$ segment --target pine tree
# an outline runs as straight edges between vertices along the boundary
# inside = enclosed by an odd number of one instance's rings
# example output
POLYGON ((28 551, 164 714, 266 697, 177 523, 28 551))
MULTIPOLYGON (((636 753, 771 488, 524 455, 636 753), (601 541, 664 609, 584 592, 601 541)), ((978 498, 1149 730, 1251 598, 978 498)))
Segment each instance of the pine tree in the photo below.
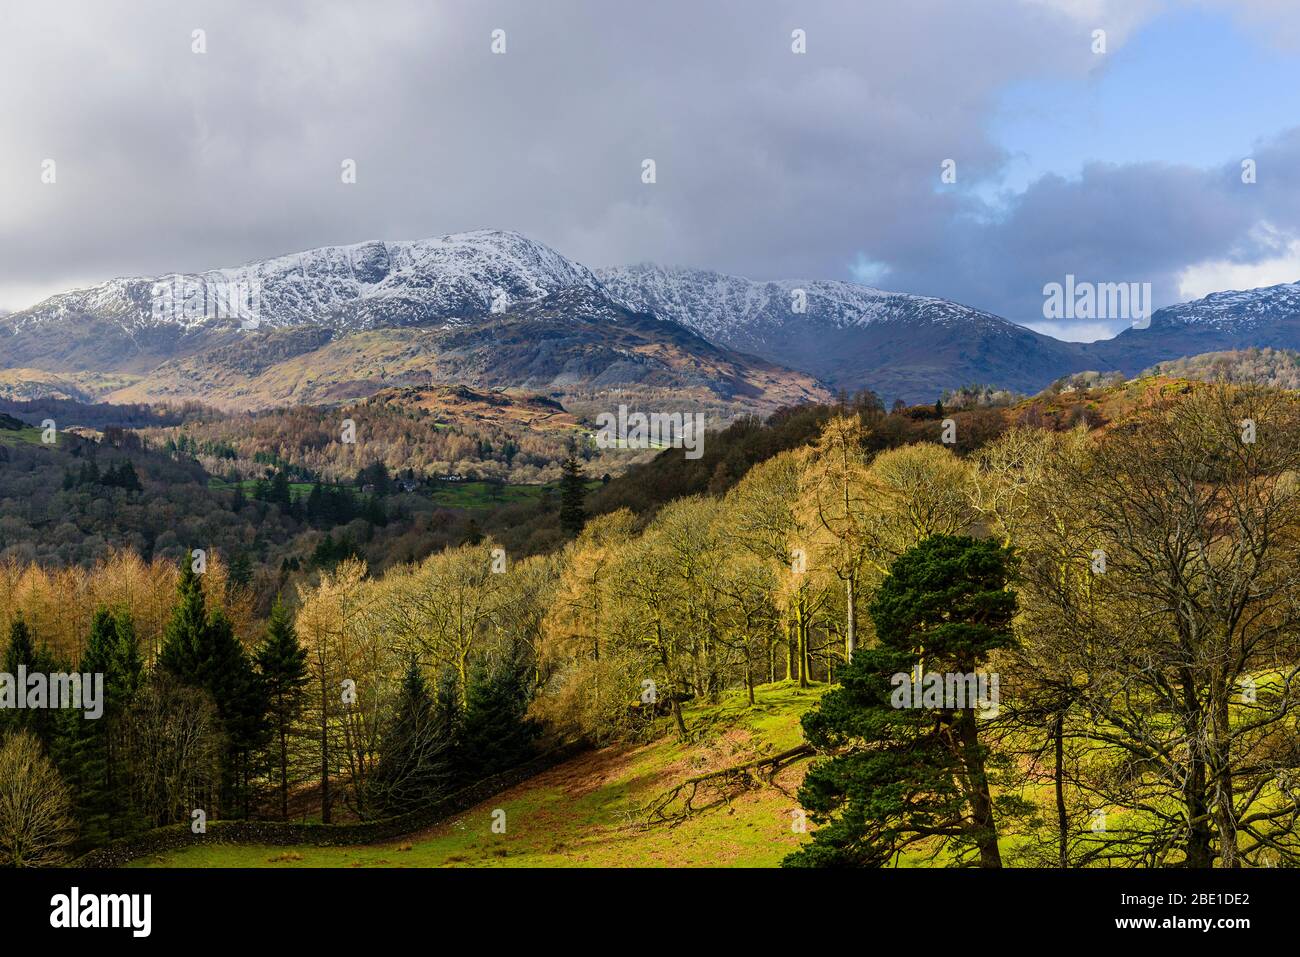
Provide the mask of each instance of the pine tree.
POLYGON ((252 806, 254 781, 260 770, 256 760, 268 736, 269 728, 266 722, 268 704, 264 685, 249 656, 234 633, 233 625, 223 612, 217 611, 210 618, 202 647, 202 663, 196 684, 209 692, 215 701, 226 739, 222 765, 223 806, 248 816, 252 806))
POLYGON ((142 485, 133 464, 128 460, 124 459, 117 468, 113 483, 118 487, 128 491, 142 491, 142 485))
MULTIPOLYGON (((16 683, 20 667, 24 667, 27 674, 40 673, 49 673, 59 670, 57 662, 44 646, 38 644, 25 620, 20 615, 11 622, 9 641, 0 671, 13 676, 16 683)), ((54 742, 56 732, 55 711, 48 708, 34 709, 0 709, 0 732, 12 733, 23 730, 29 731, 44 745, 48 752, 54 742)), ((26 694, 26 688, 15 686, 15 694, 26 694)))
POLYGON ((292 491, 288 476, 285 471, 281 470, 275 473, 271 483, 270 500, 286 510, 292 506, 292 491))
POLYGON ((439 674, 434 689, 434 717, 439 736, 450 743, 453 763, 457 763, 456 756, 459 752, 463 720, 458 673, 454 667, 444 667, 439 674))
POLYGON ((371 814, 389 816, 405 812, 435 799, 445 792, 451 781, 451 771, 448 760, 451 749, 445 727, 439 720, 434 700, 415 660, 408 667, 399 694, 394 716, 383 736, 376 770, 367 783, 366 809, 371 814))
POLYGON ((18 666, 22 664, 30 665, 35 659, 36 654, 30 629, 20 615, 11 622, 9 638, 4 659, 3 671, 12 675, 16 675, 18 666))
POLYGON ((302 710, 304 687, 308 679, 306 650, 300 643, 288 612, 278 598, 271 611, 265 639, 256 654, 256 663, 263 682, 274 739, 274 762, 279 768, 282 819, 287 820, 289 735, 302 710))
POLYGON ((252 565, 247 553, 241 551, 236 554, 230 565, 228 576, 228 586, 233 587, 245 588, 251 584, 253 576, 252 565))
POLYGON ((114 614, 116 641, 108 647, 105 686, 106 706, 115 714, 120 714, 132 700, 144 680, 144 663, 141 655, 139 639, 131 616, 123 609, 114 614))
POLYGON ((510 651, 481 660, 471 673, 466 692, 466 705, 458 738, 458 769, 467 780, 477 780, 522 763, 531 756, 533 744, 541 729, 526 716, 531 696, 531 671, 523 655, 510 651))
POLYGON ((246 815, 251 808, 252 784, 256 770, 253 759, 267 736, 265 689, 249 657, 235 635, 231 622, 221 610, 208 615, 200 580, 189 565, 183 567, 178 589, 179 601, 166 628, 158 664, 184 684, 207 691, 215 704, 226 738, 222 774, 223 802, 229 810, 241 810, 246 815))
POLYGON ((869 609, 879 644, 858 650, 852 661, 838 672, 842 686, 827 693, 802 721, 806 739, 820 751, 835 753, 811 767, 799 792, 800 803, 820 825, 811 842, 784 860, 787 866, 888 866, 900 851, 926 837, 940 842, 961 862, 974 855, 984 867, 1000 867, 995 816, 1019 815, 1027 809, 1015 797, 990 798, 987 747, 979 740, 975 701, 902 702, 898 693, 922 670, 931 675, 976 674, 992 651, 1012 645, 1011 621, 1016 611, 1016 594, 1007 587, 1015 565, 1011 552, 993 542, 940 534, 924 541, 895 560, 869 609))
POLYGON ((104 702, 102 714, 96 719, 88 719, 80 709, 65 709, 59 713, 59 733, 54 753, 56 763, 73 796, 73 810, 79 822, 82 846, 95 846, 130 829, 129 805, 123 769, 117 766, 114 745, 114 728, 142 680, 143 669, 133 623, 125 612, 114 615, 102 607, 96 610, 79 669, 83 674, 103 675, 104 702))
MULTIPOLYGON (((58 763, 61 774, 70 787, 73 797, 74 812, 78 819, 83 839, 98 841, 107 835, 113 807, 108 785, 108 766, 105 715, 94 721, 88 720, 79 712, 70 709, 65 715, 66 721, 62 736, 65 753, 58 763)), ((104 675, 105 693, 107 699, 112 652, 118 642, 117 623, 107 608, 100 607, 95 611, 80 668, 83 673, 104 675)))
POLYGON ((561 502, 559 514, 561 527, 564 533, 571 537, 576 537, 585 525, 586 517, 584 502, 586 490, 582 469, 576 458, 572 454, 562 463, 561 492, 561 502))
POLYGON ((189 563, 183 563, 178 587, 178 602, 165 629, 158 664, 186 684, 196 684, 199 667, 199 650, 208 621, 205 598, 200 580, 189 563))
POLYGON ((312 487, 305 504, 306 516, 309 521, 317 521, 322 517, 324 510, 324 494, 322 485, 318 480, 312 487))

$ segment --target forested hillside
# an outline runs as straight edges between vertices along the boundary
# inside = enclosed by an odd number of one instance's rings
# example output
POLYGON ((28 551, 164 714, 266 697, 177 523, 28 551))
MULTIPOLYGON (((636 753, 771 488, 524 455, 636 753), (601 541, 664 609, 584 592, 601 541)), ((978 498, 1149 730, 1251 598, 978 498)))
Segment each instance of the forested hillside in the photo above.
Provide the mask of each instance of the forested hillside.
POLYGON ((1263 385, 1288 389, 1300 389, 1300 354, 1292 350, 1263 347, 1241 350, 1204 353, 1157 364, 1144 374, 1160 375, 1205 381, 1219 380, 1237 383, 1263 385))
MULTIPOLYGON (((16 784, 44 794, 51 822, 31 842, 45 862, 153 827, 206 819, 379 820, 416 809, 563 741, 606 747, 664 740, 717 741, 712 707, 758 708, 781 688, 830 689, 802 720, 805 742, 780 755, 767 748, 710 766, 703 787, 668 773, 624 811, 647 829, 683 821, 726 832, 729 797, 776 786, 761 760, 808 768, 795 805, 810 836, 785 848, 796 865, 1289 865, 1300 864, 1296 672, 1300 578, 1292 561, 1300 529, 1300 400, 1293 392, 1152 378, 1098 390, 1064 388, 1012 405, 951 413, 939 406, 885 411, 870 397, 733 423, 696 462, 670 450, 591 491, 572 462, 552 502, 486 510, 474 539, 378 569, 347 553, 287 577, 269 614, 217 551, 209 563, 122 554, 81 570, 43 569, 12 555, 0 568, 0 624, 8 638, 4 670, 72 667, 103 672, 110 692, 103 722, 48 722, 40 712, 7 712, 4 767, 25 768, 16 784), (899 676, 996 676, 991 697, 900 706, 899 676), (525 548, 515 545, 505 514, 524 518, 525 548)), ((8 455, 73 455, 70 444, 53 450, 10 428, 8 455)), ((137 495, 114 458, 112 494, 137 495)))

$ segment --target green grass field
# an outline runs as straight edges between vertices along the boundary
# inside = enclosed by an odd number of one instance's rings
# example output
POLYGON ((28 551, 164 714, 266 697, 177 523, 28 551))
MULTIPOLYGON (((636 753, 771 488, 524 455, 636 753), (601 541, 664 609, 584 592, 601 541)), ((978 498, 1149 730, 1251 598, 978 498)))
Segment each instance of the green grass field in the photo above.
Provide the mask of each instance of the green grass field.
POLYGON ((705 811, 676 826, 641 827, 636 812, 647 801, 687 777, 793 747, 803 740, 798 718, 822 695, 825 685, 802 690, 793 684, 779 683, 758 688, 756 704, 750 708, 742 692, 728 694, 719 705, 697 705, 686 710, 687 724, 701 740, 684 746, 670 733, 647 745, 621 745, 584 753, 509 790, 428 831, 380 845, 351 847, 206 846, 147 857, 134 865, 148 867, 499 867, 606 866, 610 867, 775 866, 807 837, 794 831, 795 792, 808 763, 804 761, 783 770, 773 784, 741 793, 727 805, 705 811), (505 810, 506 833, 492 833, 493 810, 505 810))
POLYGON ((465 482, 461 483, 439 483, 431 497, 435 504, 449 508, 474 509, 489 509, 503 505, 539 499, 547 485, 496 485, 486 482, 465 482))
POLYGON ((26 427, 18 430, 0 429, 0 444, 9 445, 27 444, 32 445, 42 445, 41 437, 42 430, 35 427, 26 427))

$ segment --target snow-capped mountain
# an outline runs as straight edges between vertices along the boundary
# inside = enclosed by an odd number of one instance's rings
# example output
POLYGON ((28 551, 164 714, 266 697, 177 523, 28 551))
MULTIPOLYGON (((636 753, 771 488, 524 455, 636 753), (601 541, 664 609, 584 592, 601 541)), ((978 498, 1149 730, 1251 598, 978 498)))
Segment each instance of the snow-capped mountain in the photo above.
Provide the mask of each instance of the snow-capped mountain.
POLYGON ((1217 292, 1196 300, 1164 307, 1152 313, 1149 328, 1129 328, 1113 338, 1081 347, 1089 368, 1121 371, 1131 375, 1162 361, 1207 353, 1256 347, 1300 349, 1300 283, 1288 283, 1254 289, 1217 292))
POLYGON ((835 280, 756 281, 704 270, 643 265, 593 270, 515 232, 485 230, 409 242, 376 241, 326 247, 193 275, 118 279, 51 297, 32 308, 0 317, 0 367, 103 379, 103 395, 127 380, 133 401, 156 396, 218 396, 228 404, 299 400, 306 390, 315 396, 355 395, 399 376, 403 382, 456 381, 485 385, 585 391, 636 380, 655 388, 701 388, 723 397, 815 395, 823 384, 850 392, 870 388, 887 401, 931 402, 944 389, 980 382, 1032 393, 1064 374, 1090 369, 1131 373, 1181 356, 1253 346, 1300 349, 1300 283, 1215 295, 1156 311, 1147 329, 1129 329, 1112 340, 1083 345, 1055 340, 988 312, 938 298, 892 292, 835 280), (668 349, 674 358, 665 366, 650 360, 656 349, 668 349), (692 362, 707 372, 702 380, 685 371, 692 362))
POLYGON ((746 341, 760 347, 779 329, 791 323, 804 327, 827 326, 840 329, 879 323, 922 321, 957 328, 973 322, 988 322, 995 326, 1014 325, 992 314, 943 299, 890 292, 851 282, 831 280, 756 281, 706 270, 641 264, 633 266, 598 269, 595 274, 610 292, 632 305, 677 321, 714 340, 731 344, 746 341))
POLYGON ((633 307, 676 320, 716 343, 810 372, 834 387, 854 391, 867 386, 888 399, 931 400, 944 388, 975 382, 993 382, 1016 389, 1040 388, 1070 365, 1075 348, 992 314, 944 299, 884 291, 851 282, 824 280, 757 281, 701 270, 642 265, 597 270, 596 274, 610 292, 633 307))
POLYGON ((238 266, 187 275, 115 279, 94 287, 59 294, 11 317, 7 323, 15 332, 29 331, 45 323, 90 317, 115 325, 129 333, 167 325, 187 330, 222 321, 257 327, 319 326, 347 330, 405 325, 507 310, 511 305, 576 285, 597 287, 592 272, 544 245, 512 232, 484 230, 410 242, 367 242, 345 246, 328 246, 238 266))
POLYGON ((589 269, 515 232, 479 231, 414 242, 376 242, 327 247, 191 276, 119 279, 52 297, 34 307, 0 320, 0 367, 82 374, 81 381, 103 381, 99 397, 120 402, 189 399, 240 408, 353 399, 393 385, 465 384, 587 396, 605 389, 649 389, 695 397, 710 405, 769 408, 828 395, 812 376, 713 344, 676 322, 633 310, 609 296, 589 269))
POLYGON ((1300 316, 1300 281, 1248 290, 1232 290, 1212 293, 1200 299, 1163 308, 1154 312, 1152 325, 1164 324, 1203 325, 1239 330, 1300 316))

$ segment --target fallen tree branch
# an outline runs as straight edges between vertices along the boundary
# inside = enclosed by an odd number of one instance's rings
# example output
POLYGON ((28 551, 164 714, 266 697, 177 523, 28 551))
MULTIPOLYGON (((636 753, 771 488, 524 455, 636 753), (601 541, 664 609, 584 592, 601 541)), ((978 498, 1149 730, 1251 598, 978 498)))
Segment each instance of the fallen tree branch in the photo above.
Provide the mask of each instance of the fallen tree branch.
POLYGON ((812 755, 815 749, 805 743, 779 753, 758 758, 739 764, 689 777, 649 802, 641 811, 642 827, 647 828, 663 824, 675 827, 693 815, 724 805, 729 805, 732 798, 743 791, 766 784, 771 785, 776 774, 796 761, 812 755), (713 799, 704 805, 696 806, 702 788, 713 799), (680 809, 674 810, 673 806, 681 798, 680 809))

